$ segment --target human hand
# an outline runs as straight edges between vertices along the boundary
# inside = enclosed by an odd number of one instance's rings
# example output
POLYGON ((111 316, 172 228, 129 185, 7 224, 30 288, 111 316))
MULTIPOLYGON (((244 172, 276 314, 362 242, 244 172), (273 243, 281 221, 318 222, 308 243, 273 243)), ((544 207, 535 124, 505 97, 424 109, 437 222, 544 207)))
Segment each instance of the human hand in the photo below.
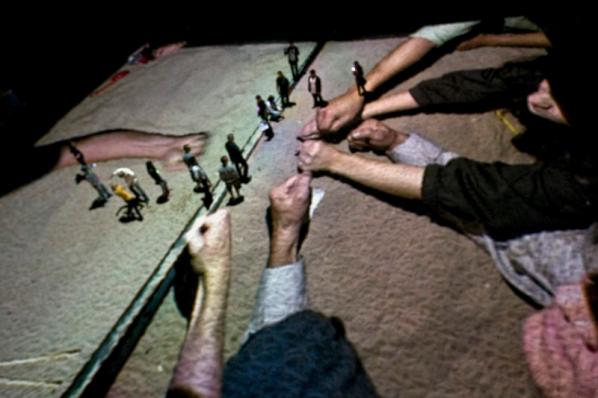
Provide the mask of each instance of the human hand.
POLYGON ((347 139, 349 144, 352 149, 361 150, 371 150, 377 152, 386 152, 391 150, 395 147, 403 142, 408 138, 407 134, 393 130, 385 124, 375 119, 368 119, 352 130, 347 139))
POLYGON ((271 190, 270 194, 272 225, 273 235, 280 231, 290 231, 298 233, 302 225, 306 220, 310 202, 310 191, 311 176, 308 172, 292 176, 280 185, 271 190))
POLYGON ((155 159, 161 162, 161 163, 165 170, 172 171, 183 170, 187 168, 183 161, 183 146, 187 144, 190 148, 190 152, 195 156, 199 156, 203 154, 207 146, 209 135, 207 132, 199 132, 184 135, 182 136, 171 136, 161 135, 158 145, 162 146, 155 159))
POLYGON ((156 59, 169 55, 177 51, 186 45, 186 41, 181 41, 183 42, 170 43, 172 44, 165 45, 153 50, 152 53, 153 57, 156 59))
POLYGON ((193 270, 197 273, 208 277, 213 276, 220 276, 230 271, 231 241, 230 215, 226 209, 221 209, 213 214, 200 217, 187 232, 185 236, 193 270))
POLYGON ((317 109, 315 117, 304 125, 298 136, 299 140, 304 140, 317 139, 326 134, 338 132, 342 128, 359 118, 365 104, 364 97, 360 96, 357 92, 351 91, 330 101, 326 107, 317 109))
POLYGON ((303 226, 308 222, 308 213, 311 196, 311 191, 310 187, 311 177, 310 173, 301 173, 290 178, 282 184, 272 189, 270 193, 271 206, 270 207, 271 233, 270 250, 268 264, 269 267, 281 266, 293 263, 297 261, 297 253, 303 226))
POLYGON ((325 171, 330 169, 336 155, 341 153, 331 145, 319 140, 308 140, 300 143, 298 154, 298 167, 303 171, 325 171))

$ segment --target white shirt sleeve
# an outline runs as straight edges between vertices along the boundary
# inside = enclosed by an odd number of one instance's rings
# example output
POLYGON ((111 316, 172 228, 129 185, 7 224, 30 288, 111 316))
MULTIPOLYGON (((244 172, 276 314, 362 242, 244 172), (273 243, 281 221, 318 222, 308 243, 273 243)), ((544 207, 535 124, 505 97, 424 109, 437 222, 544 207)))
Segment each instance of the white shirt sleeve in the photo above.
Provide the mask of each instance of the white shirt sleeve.
POLYGON ((414 38, 416 37, 425 39, 431 42, 438 47, 455 38, 463 35, 469 32, 472 28, 480 23, 480 21, 470 21, 466 22, 454 23, 447 24, 431 25, 425 26, 410 35, 410 37, 414 38))
POLYGON ((524 30, 535 31, 541 31, 539 26, 528 19, 522 16, 515 17, 506 17, 504 20, 504 26, 508 28, 520 29, 524 30))

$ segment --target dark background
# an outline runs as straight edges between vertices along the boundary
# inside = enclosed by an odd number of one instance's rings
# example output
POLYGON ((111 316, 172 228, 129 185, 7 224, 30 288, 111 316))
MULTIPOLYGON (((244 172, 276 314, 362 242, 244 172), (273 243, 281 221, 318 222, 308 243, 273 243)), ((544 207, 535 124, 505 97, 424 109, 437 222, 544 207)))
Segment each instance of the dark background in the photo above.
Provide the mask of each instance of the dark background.
POLYGON ((391 18, 377 15, 375 20, 357 8, 339 14, 337 10, 323 11, 315 6, 302 8, 294 14, 288 9, 269 8, 260 4, 260 10, 252 7, 245 9, 227 2, 227 7, 235 9, 235 15, 231 15, 231 9, 225 11, 184 9, 178 10, 156 7, 133 12, 124 12, 116 5, 104 5, 100 8, 79 11, 71 9, 47 11, 32 5, 34 10, 22 10, 4 13, 5 22, 0 26, 3 54, 0 78, 0 92, 4 93, 2 119, 3 134, 19 134, 33 140, 44 134, 54 123, 123 65, 130 54, 145 43, 150 43, 154 46, 185 39, 190 46, 260 42, 272 42, 332 40, 347 40, 379 36, 404 35, 426 24, 483 17, 483 12, 425 13, 414 9, 407 13, 393 12, 391 18), (17 129, 6 119, 26 121, 26 127, 17 129), (14 117, 15 99, 18 116, 14 117), (7 90, 13 95, 7 100, 7 90))

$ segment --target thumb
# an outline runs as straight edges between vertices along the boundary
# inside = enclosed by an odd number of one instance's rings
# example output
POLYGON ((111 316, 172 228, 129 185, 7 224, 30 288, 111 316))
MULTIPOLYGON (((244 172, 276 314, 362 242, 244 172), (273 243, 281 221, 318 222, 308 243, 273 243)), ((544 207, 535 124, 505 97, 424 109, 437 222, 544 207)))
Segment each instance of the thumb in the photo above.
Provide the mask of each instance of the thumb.
POLYGON ((316 119, 313 119, 304 125, 299 134, 299 137, 302 138, 306 139, 315 135, 317 135, 318 131, 318 129, 316 119))
POLYGON ((185 234, 185 239, 189 247, 192 252, 196 252, 200 250, 204 246, 205 242, 201 231, 204 227, 206 223, 207 217, 205 214, 197 219, 185 234))
POLYGON ((205 223, 200 227, 200 232, 202 236, 209 240, 214 239, 222 239, 226 237, 220 235, 226 231, 230 224, 230 216, 229 212, 225 209, 220 209, 212 214, 207 216, 205 223))
POLYGON ((283 184, 284 190, 287 193, 292 190, 296 183, 299 177, 299 174, 295 175, 294 175, 286 180, 283 184))

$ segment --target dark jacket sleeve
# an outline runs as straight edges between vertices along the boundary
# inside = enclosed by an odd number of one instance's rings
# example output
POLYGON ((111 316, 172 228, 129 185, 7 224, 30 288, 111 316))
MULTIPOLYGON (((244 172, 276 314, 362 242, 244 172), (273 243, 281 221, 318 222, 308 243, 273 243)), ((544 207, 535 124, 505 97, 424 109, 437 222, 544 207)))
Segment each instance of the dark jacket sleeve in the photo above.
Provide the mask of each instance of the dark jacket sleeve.
POLYGON ((596 219, 596 188, 581 183, 568 171, 541 163, 530 165, 509 165, 502 163, 483 163, 464 158, 456 158, 445 166, 429 165, 425 169, 422 193, 424 202, 433 209, 442 212, 446 212, 468 222, 477 222, 483 225, 488 233, 498 239, 507 239, 526 233, 548 230, 580 228, 586 227, 596 219))
POLYGON ((545 75, 546 63, 545 57, 541 57, 532 61, 515 63, 509 63, 499 68, 493 68, 458 71, 446 74, 438 78, 425 80, 409 90, 410 93, 419 105, 423 107, 451 105, 508 106, 516 101, 524 99, 529 94, 537 89, 538 85, 545 75))

